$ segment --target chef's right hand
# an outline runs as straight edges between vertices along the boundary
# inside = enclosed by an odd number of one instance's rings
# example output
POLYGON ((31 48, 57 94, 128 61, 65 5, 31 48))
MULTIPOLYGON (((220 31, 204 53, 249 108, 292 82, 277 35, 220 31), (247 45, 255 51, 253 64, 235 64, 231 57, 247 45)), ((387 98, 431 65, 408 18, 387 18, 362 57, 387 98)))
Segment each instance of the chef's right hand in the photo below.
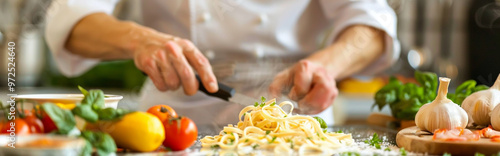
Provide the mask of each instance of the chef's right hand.
POLYGON ((138 36, 136 42, 132 44, 133 48, 133 57, 136 67, 148 75, 159 91, 175 90, 182 86, 186 95, 194 95, 197 91, 199 87, 196 79, 194 69, 198 73, 201 78, 203 84, 209 92, 216 92, 218 89, 217 81, 210 64, 206 57, 197 49, 191 41, 162 33, 149 29, 144 29, 139 32, 133 32, 138 36))

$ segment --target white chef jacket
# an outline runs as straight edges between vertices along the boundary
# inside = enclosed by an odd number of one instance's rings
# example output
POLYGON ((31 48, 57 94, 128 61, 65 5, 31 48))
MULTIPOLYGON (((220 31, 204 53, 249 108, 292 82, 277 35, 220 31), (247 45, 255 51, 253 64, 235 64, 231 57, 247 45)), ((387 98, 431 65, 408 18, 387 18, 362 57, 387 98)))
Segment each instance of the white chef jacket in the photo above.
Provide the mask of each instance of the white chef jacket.
MULTIPOLYGON (((225 83, 250 96, 257 97, 261 95, 267 95, 267 85, 272 81, 274 74, 291 65, 297 60, 325 47, 332 43, 337 35, 348 26, 358 24, 368 25, 385 31, 385 51, 381 57, 363 70, 360 74, 373 74, 380 71, 389 66, 399 57, 399 43, 396 37, 396 15, 384 0, 277 0, 273 1, 247 0, 143 0, 142 7, 144 25, 162 32, 191 40, 206 56, 211 62, 219 81, 225 83)), ((118 0, 55 0, 47 12, 46 40, 61 73, 69 77, 77 76, 85 72, 101 61, 101 60, 85 58, 71 53, 64 48, 64 44, 73 26, 82 18, 92 13, 101 12, 111 14, 118 0)), ((172 106, 179 114, 188 116, 198 124, 214 124, 218 125, 238 122, 238 112, 244 107, 236 104, 232 104, 216 98, 209 97, 199 92, 193 96, 185 96, 181 87, 178 91, 159 92, 151 81, 147 79, 142 89, 139 109, 145 110, 151 106, 159 104, 166 104, 172 106)), ((328 124, 333 124, 333 114, 331 107, 318 115, 325 119, 328 124)), ((249 101, 249 105, 255 102, 249 101)))

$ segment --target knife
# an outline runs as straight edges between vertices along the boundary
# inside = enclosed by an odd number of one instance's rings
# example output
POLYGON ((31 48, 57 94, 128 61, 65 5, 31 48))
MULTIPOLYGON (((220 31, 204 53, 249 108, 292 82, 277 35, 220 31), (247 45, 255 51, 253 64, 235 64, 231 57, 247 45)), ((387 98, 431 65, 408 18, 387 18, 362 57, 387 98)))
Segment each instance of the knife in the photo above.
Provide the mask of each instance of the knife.
MULTIPOLYGON (((203 92, 204 93, 209 96, 216 97, 229 102, 239 104, 243 106, 247 106, 255 104, 253 103, 255 102, 259 102, 260 100, 253 98, 250 97, 236 92, 235 89, 224 84, 220 83, 218 83, 219 90, 217 92, 213 93, 208 92, 208 91, 204 86, 202 83, 201 79, 198 74, 194 74, 199 84, 199 88, 198 90, 203 92)), ((146 73, 142 72, 143 75, 147 75, 146 73)))
POLYGON ((235 89, 224 84, 220 83, 218 83, 219 90, 217 92, 213 93, 208 92, 208 91, 204 86, 202 83, 201 78, 196 73, 196 78, 199 83, 199 91, 201 91, 207 95, 210 96, 219 98, 229 102, 239 104, 245 106, 253 105, 255 102, 259 102, 260 100, 241 94, 236 92, 235 89))

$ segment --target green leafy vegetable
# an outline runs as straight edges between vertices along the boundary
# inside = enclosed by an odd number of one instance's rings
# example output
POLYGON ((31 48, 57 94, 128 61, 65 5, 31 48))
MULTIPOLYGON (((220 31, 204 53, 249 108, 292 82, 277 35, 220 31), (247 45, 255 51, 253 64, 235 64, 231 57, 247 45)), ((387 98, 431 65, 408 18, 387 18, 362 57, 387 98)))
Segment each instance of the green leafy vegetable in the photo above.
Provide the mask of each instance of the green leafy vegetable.
POLYGON ((392 150, 388 147, 387 147, 383 150, 386 151, 390 151, 392 150))
POLYGON ((477 152, 473 155, 476 156, 486 156, 484 154, 477 152))
MULTIPOLYGON (((372 110, 376 105, 380 111, 386 106, 390 106, 391 113, 395 118, 403 120, 413 120, 420 107, 427 103, 431 102, 435 99, 438 83, 438 78, 436 73, 415 71, 414 77, 419 84, 409 83, 404 84, 395 77, 391 77, 387 85, 381 88, 374 96, 375 102, 372 106, 372 110)), ((455 93, 449 93, 448 98, 460 105, 465 98, 476 91, 487 89, 489 87, 481 85, 477 86, 475 80, 469 80, 460 85, 457 89, 455 93)))
POLYGON ((400 151, 400 155, 402 156, 406 156, 407 154, 407 153, 404 148, 402 148, 398 151, 400 151))
POLYGON ((328 127, 326 123, 322 118, 318 117, 313 117, 315 120, 319 122, 320 126, 323 130, 326 130, 327 126, 328 127))
POLYGON ((80 104, 75 107, 72 111, 75 115, 80 117, 84 119, 85 121, 93 123, 99 120, 113 120, 118 119, 127 114, 131 111, 120 109, 108 108, 104 108, 105 105, 104 94, 102 90, 92 90, 88 91, 80 86, 78 86, 84 97, 80 104))
POLYGON ((344 152, 339 155, 343 156, 360 156, 361 154, 357 152, 354 152, 350 151, 348 152, 344 152))
POLYGON ((77 115, 87 121, 93 123, 95 123, 99 118, 98 114, 92 109, 90 105, 77 105, 72 111, 73 114, 77 115))
POLYGON ((374 133, 371 139, 367 140, 365 140, 365 143, 378 149, 381 149, 380 143, 384 142, 379 138, 379 137, 377 133, 374 133))
POLYGON ((255 102, 254 107, 258 107, 259 105, 259 103, 257 102, 255 102))
POLYGON ((69 134, 70 131, 76 126, 76 122, 74 117, 72 113, 68 110, 62 109, 54 104, 52 103, 45 103, 41 105, 41 106, 43 110, 50 118, 55 124, 58 130, 57 133, 62 134, 69 134))
POLYGON ((97 150, 97 154, 100 155, 110 155, 110 154, 115 152, 117 148, 115 143, 111 136, 109 134, 100 132, 84 131, 81 133, 81 137, 85 138, 87 142, 82 155, 90 155, 92 152, 92 146, 96 148, 97 150), (90 145, 91 147, 88 146, 90 145))

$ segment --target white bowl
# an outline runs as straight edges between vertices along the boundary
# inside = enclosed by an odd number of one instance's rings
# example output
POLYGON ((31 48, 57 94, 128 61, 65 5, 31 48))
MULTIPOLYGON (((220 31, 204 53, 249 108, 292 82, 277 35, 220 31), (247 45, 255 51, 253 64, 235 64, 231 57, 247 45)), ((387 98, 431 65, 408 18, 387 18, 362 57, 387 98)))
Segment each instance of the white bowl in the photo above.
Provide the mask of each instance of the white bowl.
MULTIPOLYGON (((19 95, 10 96, 14 98, 15 98, 16 101, 23 100, 27 100, 24 102, 28 103, 32 103, 34 101, 38 103, 38 104, 42 104, 48 102, 54 103, 69 104, 79 104, 83 98, 85 96, 82 94, 23 94, 19 95)), ((115 95, 111 95, 105 94, 105 107, 117 108, 118 103, 123 97, 124 96, 115 95)))

